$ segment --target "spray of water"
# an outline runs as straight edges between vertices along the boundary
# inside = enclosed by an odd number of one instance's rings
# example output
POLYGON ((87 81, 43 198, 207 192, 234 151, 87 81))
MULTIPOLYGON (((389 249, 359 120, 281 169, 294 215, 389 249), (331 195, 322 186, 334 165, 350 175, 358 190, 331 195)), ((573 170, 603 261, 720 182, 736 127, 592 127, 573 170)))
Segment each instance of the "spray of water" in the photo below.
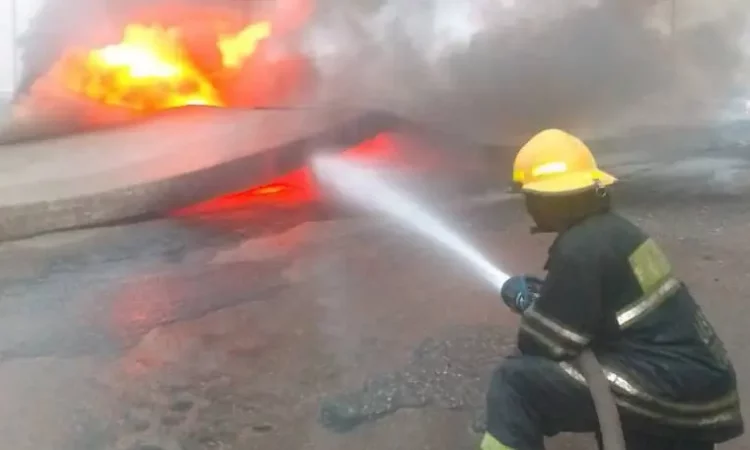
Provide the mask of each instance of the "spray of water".
POLYGON ((444 223, 433 213, 385 180, 372 168, 361 164, 343 160, 339 157, 328 155, 319 155, 313 162, 313 169, 321 182, 334 188, 341 194, 362 206, 369 207, 398 220, 400 224, 417 232, 450 250, 468 264, 484 279, 499 290, 509 277, 492 263, 471 244, 444 223))
MULTIPOLYGON (((443 223, 431 212, 383 179, 371 168, 333 156, 326 155, 317 157, 313 162, 313 169, 322 183, 332 186, 341 194, 365 207, 370 207, 399 220, 401 224, 416 231, 451 250, 493 286, 499 290, 509 277, 497 268, 472 245, 443 223)), ((590 388, 592 397, 602 431, 603 441, 605 450, 625 450, 625 444, 615 401, 604 373, 594 354, 590 349, 585 349, 578 358, 582 371, 590 388)))

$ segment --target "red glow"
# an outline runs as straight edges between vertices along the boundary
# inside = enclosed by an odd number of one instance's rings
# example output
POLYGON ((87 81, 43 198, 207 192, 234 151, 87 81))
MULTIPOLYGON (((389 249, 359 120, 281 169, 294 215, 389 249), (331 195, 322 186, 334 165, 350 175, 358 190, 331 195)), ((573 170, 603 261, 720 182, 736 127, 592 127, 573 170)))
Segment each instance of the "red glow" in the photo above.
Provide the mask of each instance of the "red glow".
POLYGON ((260 196, 277 194, 283 192, 287 191, 292 188, 289 186, 276 183, 267 185, 252 189, 247 193, 250 195, 256 195, 260 196))
POLYGON ((18 107, 19 111, 44 110, 61 104, 96 123, 109 123, 112 109, 120 109, 135 117, 161 110, 192 105, 206 105, 220 107, 261 107, 285 104, 304 89, 312 74, 312 67, 298 48, 293 34, 302 27, 312 13, 315 4, 309 0, 280 0, 272 7, 258 4, 251 12, 205 5, 176 4, 133 11, 127 15, 129 22, 118 29, 96 28, 88 40, 99 44, 68 47, 47 73, 38 78, 18 107))
MULTIPOLYGON (((175 215, 203 214, 247 207, 254 205, 295 206, 309 203, 320 200, 320 192, 311 169, 305 166, 277 178, 271 182, 246 190, 222 196, 175 212, 175 215)), ((394 135, 387 133, 380 133, 374 137, 346 150, 341 154, 344 158, 367 162, 373 164, 386 164, 390 166, 397 166, 405 161, 400 151, 394 135)))
POLYGON ((397 165, 403 162, 403 156, 399 150, 395 137, 389 133, 380 133, 374 137, 344 151, 343 156, 349 159, 361 161, 365 161, 369 164, 378 164, 397 165))

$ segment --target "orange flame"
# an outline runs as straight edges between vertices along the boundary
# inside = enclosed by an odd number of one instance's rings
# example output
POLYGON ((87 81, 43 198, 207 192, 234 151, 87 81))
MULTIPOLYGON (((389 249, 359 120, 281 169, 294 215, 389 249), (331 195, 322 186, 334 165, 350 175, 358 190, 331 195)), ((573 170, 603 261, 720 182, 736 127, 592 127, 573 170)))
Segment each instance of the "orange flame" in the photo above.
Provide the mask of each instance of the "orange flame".
MULTIPOLYGON (((70 51, 57 65, 51 74, 64 88, 105 104, 143 111, 153 111, 190 105, 225 106, 225 101, 212 81, 211 76, 202 72, 190 56, 182 40, 179 29, 134 24, 126 27, 121 43, 89 51, 79 50, 70 51)), ((260 42, 270 36, 271 28, 269 22, 259 22, 248 26, 236 34, 219 36, 215 43, 221 54, 223 69, 237 69, 254 53, 260 42)))
POLYGON ((267 22, 260 22, 255 24, 250 25, 235 35, 228 35, 220 36, 218 43, 218 47, 222 56, 222 61, 225 68, 239 68, 243 65, 245 60, 254 53, 259 43, 270 36, 271 32, 271 25, 267 22))
POLYGON ((304 94, 314 81, 315 69, 299 49, 301 36, 297 33, 314 11, 314 0, 281 0, 253 3, 253 7, 231 8, 170 2, 124 10, 115 15, 128 24, 113 30, 106 22, 92 34, 62 37, 69 42, 99 42, 90 46, 69 46, 48 72, 37 78, 27 93, 14 105, 13 113, 18 118, 51 115, 57 120, 60 110, 70 122, 103 125, 131 120, 139 116, 161 110, 191 105, 246 108, 278 106, 304 94))
POLYGON ((189 105, 206 105, 219 106, 223 104, 218 93, 207 79, 195 67, 187 57, 175 30, 131 25, 126 28, 121 43, 95 50, 83 55, 72 56, 61 69, 65 77, 64 86, 73 91, 109 105, 126 107, 138 110, 157 110, 189 105))
MULTIPOLYGON (((204 25, 195 35, 195 29, 184 29, 179 26, 168 26, 133 24, 124 27, 121 41, 115 44, 93 49, 73 48, 66 52, 49 73, 38 80, 31 92, 52 92, 56 89, 79 95, 99 103, 144 113, 190 105, 231 106, 232 85, 247 77, 248 63, 264 40, 271 36, 272 27, 270 21, 259 21, 246 26, 233 33, 226 31, 238 28, 229 22, 204 25), (200 41, 194 41, 197 35, 200 41)), ((256 62, 249 64, 255 69, 276 69, 273 64, 256 62)))

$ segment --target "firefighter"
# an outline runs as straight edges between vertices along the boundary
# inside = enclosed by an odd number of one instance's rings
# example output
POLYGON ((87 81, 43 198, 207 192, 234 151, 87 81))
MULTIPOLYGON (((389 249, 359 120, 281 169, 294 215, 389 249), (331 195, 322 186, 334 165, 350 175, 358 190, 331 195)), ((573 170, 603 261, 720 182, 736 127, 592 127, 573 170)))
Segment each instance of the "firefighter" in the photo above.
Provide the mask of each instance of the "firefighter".
POLYGON ((502 288, 503 299, 521 318, 516 355, 506 359, 494 373, 487 396, 487 429, 481 444, 481 450, 543 450, 543 438, 562 432, 599 432, 593 401, 575 359, 582 349, 591 348, 601 362, 620 411, 626 443, 629 450, 706 450, 743 433, 734 369, 721 342, 684 283, 675 277, 669 261, 656 242, 631 222, 611 211, 610 187, 617 179, 599 169, 592 154, 581 140, 561 130, 543 130, 522 147, 515 160, 513 176, 522 192, 537 232, 557 233, 545 266, 545 280, 523 275, 510 278, 502 288))

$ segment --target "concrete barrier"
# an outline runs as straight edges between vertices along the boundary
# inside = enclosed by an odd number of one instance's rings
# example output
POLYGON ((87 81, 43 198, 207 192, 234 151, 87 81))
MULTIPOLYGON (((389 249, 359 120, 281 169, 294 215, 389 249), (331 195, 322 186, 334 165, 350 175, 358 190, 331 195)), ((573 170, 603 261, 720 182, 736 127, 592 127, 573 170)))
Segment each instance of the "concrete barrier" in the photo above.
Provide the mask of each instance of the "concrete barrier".
POLYGON ((258 110, 248 111, 196 107, 177 110, 146 121, 115 128, 57 138, 0 146, 0 240, 16 239, 53 231, 112 223, 135 218, 151 216, 264 182, 304 165, 311 151, 333 151, 353 145, 364 139, 396 125, 396 117, 380 114, 363 114, 348 110, 258 110))
MULTIPOLYGON (((239 110, 196 107, 174 110, 143 121, 85 133, 0 145, 0 240, 18 239, 48 232, 108 224, 156 216, 269 181, 304 165, 312 152, 343 150, 385 131, 404 131, 426 137, 455 153, 450 165, 458 165, 459 160, 479 161, 481 167, 467 170, 499 186, 508 179, 516 147, 474 146, 470 140, 406 121, 391 114, 331 109, 239 110)), ((625 176, 629 165, 654 162, 657 153, 680 156, 690 152, 690 148, 708 149, 716 138, 717 128, 690 132, 670 130, 592 142, 592 146, 604 168, 625 176)), ((725 141, 749 134, 747 123, 718 128, 725 141)))

